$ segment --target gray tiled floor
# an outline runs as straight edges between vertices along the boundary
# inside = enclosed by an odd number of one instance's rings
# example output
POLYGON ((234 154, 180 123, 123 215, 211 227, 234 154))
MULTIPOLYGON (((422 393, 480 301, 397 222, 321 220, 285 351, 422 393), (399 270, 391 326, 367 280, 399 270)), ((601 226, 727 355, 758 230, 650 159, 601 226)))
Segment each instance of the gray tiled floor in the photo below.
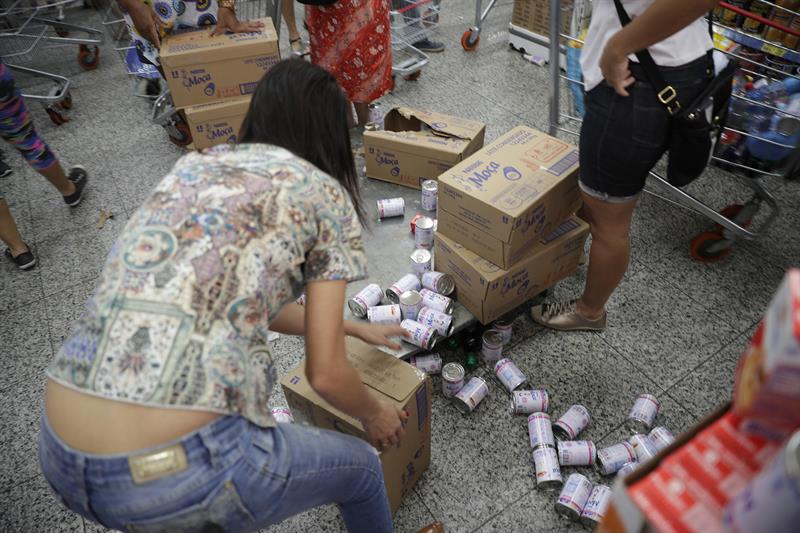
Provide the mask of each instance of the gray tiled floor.
MULTIPOLYGON (((535 384, 552 392, 555 416, 575 402, 585 403, 595 417, 585 436, 607 446, 626 436, 622 423, 633 396, 646 390, 659 396, 664 407, 659 421, 677 433, 729 397, 734 366, 785 269, 800 259, 800 183, 771 181, 766 184, 777 195, 784 213, 764 240, 737 245, 730 259, 718 265, 699 265, 687 258, 690 238, 710 225, 704 218, 645 195, 634 218, 632 268, 609 304, 610 326, 603 334, 558 334, 536 327, 524 313, 514 320, 515 333, 510 353, 535 384)), ((148 104, 133 97, 117 56, 106 46, 98 71, 82 73, 72 58, 49 57, 55 70, 74 79, 72 122, 55 128, 38 105, 32 106, 38 128, 67 164, 84 164, 93 178, 85 201, 76 211, 65 208, 45 181, 29 170, 17 155, 5 150, 16 174, 1 181, 23 233, 40 258, 40 267, 29 273, 19 273, 0 261, 0 450, 0 530, 25 532, 106 531, 60 507, 37 470, 36 448, 44 369, 80 312, 95 283, 105 255, 130 214, 182 153, 166 141, 162 130, 150 122, 148 104), (95 224, 101 208, 114 212, 115 218, 99 230, 95 224)), ((472 416, 461 416, 438 394, 433 401, 433 462, 395 518, 398 531, 412 531, 435 518, 444 521, 450 531, 582 531, 581 527, 561 520, 552 509, 554 495, 535 490, 525 420, 508 413, 508 396, 497 386, 472 416)), ((502 0, 489 17, 477 53, 465 54, 457 42, 475 12, 469 0, 444 0, 440 38, 448 45, 444 54, 434 54, 416 83, 398 79, 396 91, 385 99, 386 105, 405 104, 487 120, 487 141, 518 124, 547 127, 547 71, 529 64, 508 47, 504 31, 512 10, 510 0, 502 0)), ((714 172, 689 189, 717 209, 746 198, 745 189, 723 174, 714 172)), ((343 530, 336 508, 328 507, 302 514, 267 530, 275 532, 343 530)), ((279 370, 285 372, 303 357, 303 340, 281 336, 274 347, 279 370)), ((582 270, 553 289, 553 297, 566 297, 579 291, 585 278, 582 270)), ((282 391, 276 390, 273 403, 284 403, 282 391)))

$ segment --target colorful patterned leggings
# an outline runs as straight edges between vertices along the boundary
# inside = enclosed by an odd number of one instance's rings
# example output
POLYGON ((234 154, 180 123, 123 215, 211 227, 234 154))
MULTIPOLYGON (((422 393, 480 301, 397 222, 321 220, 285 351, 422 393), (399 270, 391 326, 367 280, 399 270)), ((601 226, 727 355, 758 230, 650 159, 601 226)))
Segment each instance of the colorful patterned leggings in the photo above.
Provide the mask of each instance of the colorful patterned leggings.
POLYGON ((10 71, 2 61, 0 61, 0 137, 12 144, 18 149, 32 167, 37 170, 46 169, 56 162, 56 157, 46 144, 34 129, 31 116, 20 93, 15 86, 15 81, 10 71))

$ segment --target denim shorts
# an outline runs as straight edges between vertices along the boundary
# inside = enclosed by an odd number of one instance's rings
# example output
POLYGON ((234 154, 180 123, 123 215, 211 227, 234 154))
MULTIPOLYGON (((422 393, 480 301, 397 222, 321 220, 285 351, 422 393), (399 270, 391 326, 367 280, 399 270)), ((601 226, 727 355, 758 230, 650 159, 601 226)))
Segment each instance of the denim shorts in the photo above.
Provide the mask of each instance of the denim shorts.
MULTIPOLYGON (((648 81, 640 65, 631 62, 630 69, 636 81, 628 89, 629 97, 620 96, 604 81, 586 93, 586 112, 580 132, 580 187, 586 194, 611 203, 629 200, 638 196, 644 188, 648 173, 668 149, 671 121, 670 116, 657 97, 657 92, 648 81)), ((664 80, 676 89, 680 102, 685 105, 694 100, 708 83, 708 58, 704 55, 698 59, 680 67, 660 67, 664 80)))

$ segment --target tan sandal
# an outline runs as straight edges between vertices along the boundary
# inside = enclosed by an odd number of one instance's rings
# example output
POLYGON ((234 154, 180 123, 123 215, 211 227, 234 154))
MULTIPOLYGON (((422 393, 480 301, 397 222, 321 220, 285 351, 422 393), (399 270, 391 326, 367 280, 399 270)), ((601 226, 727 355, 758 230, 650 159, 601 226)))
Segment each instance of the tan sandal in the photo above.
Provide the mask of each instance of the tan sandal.
POLYGON ((309 55, 310 51, 309 47, 304 44, 302 38, 298 37, 299 38, 291 39, 289 40, 292 51, 292 54, 298 57, 305 57, 309 55))

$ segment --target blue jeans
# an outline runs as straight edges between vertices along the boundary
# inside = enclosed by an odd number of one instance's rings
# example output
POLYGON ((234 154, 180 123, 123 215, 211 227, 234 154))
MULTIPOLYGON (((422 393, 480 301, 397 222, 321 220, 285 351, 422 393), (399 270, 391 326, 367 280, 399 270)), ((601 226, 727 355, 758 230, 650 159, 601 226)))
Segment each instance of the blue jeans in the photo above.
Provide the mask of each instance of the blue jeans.
POLYGON ((375 449, 360 439, 334 432, 291 424, 279 424, 274 428, 261 428, 238 416, 225 416, 176 441, 152 449, 117 455, 91 455, 71 449, 57 437, 42 415, 39 451, 40 464, 45 477, 63 504, 74 512, 110 528, 135 533, 190 531, 194 532, 251 531, 263 528, 311 508, 330 503, 338 504, 349 532, 392 532, 392 519, 379 459, 375 449), (134 457, 167 449, 178 450, 177 455, 185 459, 175 471, 157 479, 143 481, 140 475, 163 471, 164 462, 156 465, 158 456, 151 455, 155 469, 136 470, 134 457), (141 473, 135 482, 133 471, 141 473))

